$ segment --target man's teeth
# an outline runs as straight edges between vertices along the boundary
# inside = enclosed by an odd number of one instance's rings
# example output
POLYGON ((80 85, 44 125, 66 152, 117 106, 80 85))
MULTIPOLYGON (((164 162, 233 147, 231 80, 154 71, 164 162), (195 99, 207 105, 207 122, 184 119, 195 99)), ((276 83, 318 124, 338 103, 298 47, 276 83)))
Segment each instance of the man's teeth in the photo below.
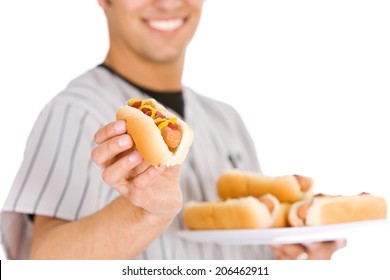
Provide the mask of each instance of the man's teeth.
POLYGON ((174 19, 172 20, 150 20, 148 21, 150 26, 155 29, 157 30, 164 31, 172 31, 179 28, 179 27, 183 25, 184 21, 183 19, 174 19))

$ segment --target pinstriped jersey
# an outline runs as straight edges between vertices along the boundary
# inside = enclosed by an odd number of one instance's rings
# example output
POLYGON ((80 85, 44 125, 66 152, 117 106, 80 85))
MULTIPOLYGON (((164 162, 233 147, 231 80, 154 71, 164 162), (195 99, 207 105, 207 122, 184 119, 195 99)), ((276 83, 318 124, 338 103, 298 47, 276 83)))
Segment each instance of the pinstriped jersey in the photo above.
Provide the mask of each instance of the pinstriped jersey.
MULTIPOLYGON (((31 235, 33 223, 26 215, 31 214, 45 215, 71 221, 90 215, 103 208, 120 194, 114 189, 103 182, 101 175, 102 170, 92 162, 90 154, 94 145, 93 136, 100 127, 114 120, 117 108, 131 98, 135 97, 144 99, 149 97, 129 84, 127 81, 102 67, 96 67, 70 82, 68 86, 48 103, 40 114, 28 138, 23 160, 2 210, 1 218, 2 242, 8 258, 15 259, 27 259, 31 243, 31 235)), ((216 180, 222 171, 234 167, 250 171, 260 171, 253 143, 238 114, 231 106, 196 93, 185 86, 183 92, 185 107, 184 115, 185 121, 191 125, 194 132, 194 142, 182 167, 180 182, 184 201, 194 200, 201 201, 218 199, 216 189, 216 180)), ((180 213, 166 231, 151 243, 137 258, 142 259, 267 259, 272 257, 269 249, 259 246, 227 246, 189 242, 178 237, 176 232, 185 227, 180 213)))

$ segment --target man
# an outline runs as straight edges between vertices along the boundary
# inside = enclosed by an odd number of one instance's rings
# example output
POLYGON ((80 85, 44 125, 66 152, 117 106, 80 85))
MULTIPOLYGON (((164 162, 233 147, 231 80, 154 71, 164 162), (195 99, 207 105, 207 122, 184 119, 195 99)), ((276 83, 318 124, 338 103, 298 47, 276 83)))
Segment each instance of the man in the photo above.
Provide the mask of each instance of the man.
MULTIPOLYGON (((25 157, 4 208, 2 223, 4 241, 9 258, 66 259, 189 259, 234 258, 241 259, 274 258, 269 248, 256 246, 225 246, 191 243, 176 237, 176 230, 183 228, 180 212, 184 201, 216 199, 215 182, 218 176, 224 169, 235 167, 252 171, 260 171, 251 139, 235 110, 227 105, 199 95, 181 84, 186 47, 196 30, 201 14, 204 0, 129 0, 98 0, 106 15, 110 38, 110 48, 104 63, 72 81, 66 89, 52 100, 41 113, 27 144, 25 157), (183 117, 194 128, 195 140, 190 153, 182 166, 166 167, 148 166, 134 148, 134 143, 126 131, 124 121, 112 121, 118 107, 132 97, 146 98, 152 96, 183 117)), ((274 248, 278 258, 313 257, 309 248, 299 245, 274 248)), ((315 258, 328 258, 340 245, 333 243, 319 244, 316 252, 325 252, 315 258)))

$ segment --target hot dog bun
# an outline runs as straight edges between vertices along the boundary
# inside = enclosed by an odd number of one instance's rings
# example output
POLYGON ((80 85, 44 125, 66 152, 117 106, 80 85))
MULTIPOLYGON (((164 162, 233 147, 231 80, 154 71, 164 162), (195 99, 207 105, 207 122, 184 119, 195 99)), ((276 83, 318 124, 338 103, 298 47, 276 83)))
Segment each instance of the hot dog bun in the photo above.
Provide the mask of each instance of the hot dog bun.
POLYGON ((294 203, 291 207, 289 215, 289 221, 292 226, 310 226, 330 224, 379 219, 386 219, 387 209, 386 202, 384 198, 379 197, 368 194, 359 194, 361 195, 347 196, 321 196, 315 197, 309 200, 305 200, 294 203), (306 211, 305 209, 305 218, 303 219, 298 217, 299 206, 309 203, 306 211))
POLYGON ((288 215, 288 223, 292 226, 304 226, 305 224, 305 220, 298 217, 298 210, 300 206, 306 204, 310 204, 312 200, 311 199, 307 199, 305 200, 297 201, 290 206, 290 209, 288 215))
POLYGON ((288 219, 289 212, 291 205, 290 203, 280 203, 279 210, 277 214, 276 215, 274 222, 272 226, 274 228, 279 228, 286 227, 290 226, 288 219))
POLYGON ((265 198, 272 200, 274 203, 274 207, 272 212, 270 212, 267 206, 254 197, 247 197, 235 199, 230 199, 223 201, 217 201, 199 202, 191 201, 186 204, 183 210, 183 217, 185 225, 190 229, 197 230, 209 230, 232 229, 244 229, 267 228, 272 226, 275 217, 278 210, 279 203, 275 198, 269 195, 265 198))
POLYGON ((262 175, 258 173, 248 172, 234 169, 236 170, 229 170, 222 173, 217 181, 217 190, 220 197, 224 199, 231 198, 235 198, 249 196, 260 196, 269 193, 273 195, 281 202, 294 202, 310 196, 312 195, 313 182, 311 178, 302 176, 294 175, 279 176, 275 177, 262 175), (301 188, 303 187, 307 189, 304 192, 301 188), (304 182, 304 186, 302 186, 302 182, 304 182))
POLYGON ((157 166, 162 165, 171 166, 182 163, 186 157, 193 140, 193 133, 190 126, 178 117, 170 112, 163 106, 154 99, 148 99, 154 108, 163 113, 166 117, 171 119, 176 118, 179 131, 181 132, 182 137, 179 145, 175 150, 170 150, 165 142, 159 129, 152 118, 141 111, 128 105, 122 106, 117 110, 116 116, 117 120, 125 120, 127 125, 127 132, 132 138, 135 144, 136 149, 139 151, 143 158, 148 164, 157 166))

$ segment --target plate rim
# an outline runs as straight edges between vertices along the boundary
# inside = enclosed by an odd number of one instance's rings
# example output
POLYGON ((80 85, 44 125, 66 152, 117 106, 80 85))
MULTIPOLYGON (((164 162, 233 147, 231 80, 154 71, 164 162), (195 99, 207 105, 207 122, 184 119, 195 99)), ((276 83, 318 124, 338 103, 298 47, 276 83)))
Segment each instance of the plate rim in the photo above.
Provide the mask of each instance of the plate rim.
POLYGON ((245 245, 268 244, 282 244, 301 243, 317 241, 326 241, 338 239, 347 238, 357 230, 372 230, 381 227, 390 227, 390 222, 386 219, 377 219, 375 220, 357 221, 344 223, 314 226, 292 227, 276 228, 254 229, 236 229, 214 230, 197 230, 183 229, 176 232, 179 237, 188 241, 200 243, 213 243, 229 245, 245 245))

